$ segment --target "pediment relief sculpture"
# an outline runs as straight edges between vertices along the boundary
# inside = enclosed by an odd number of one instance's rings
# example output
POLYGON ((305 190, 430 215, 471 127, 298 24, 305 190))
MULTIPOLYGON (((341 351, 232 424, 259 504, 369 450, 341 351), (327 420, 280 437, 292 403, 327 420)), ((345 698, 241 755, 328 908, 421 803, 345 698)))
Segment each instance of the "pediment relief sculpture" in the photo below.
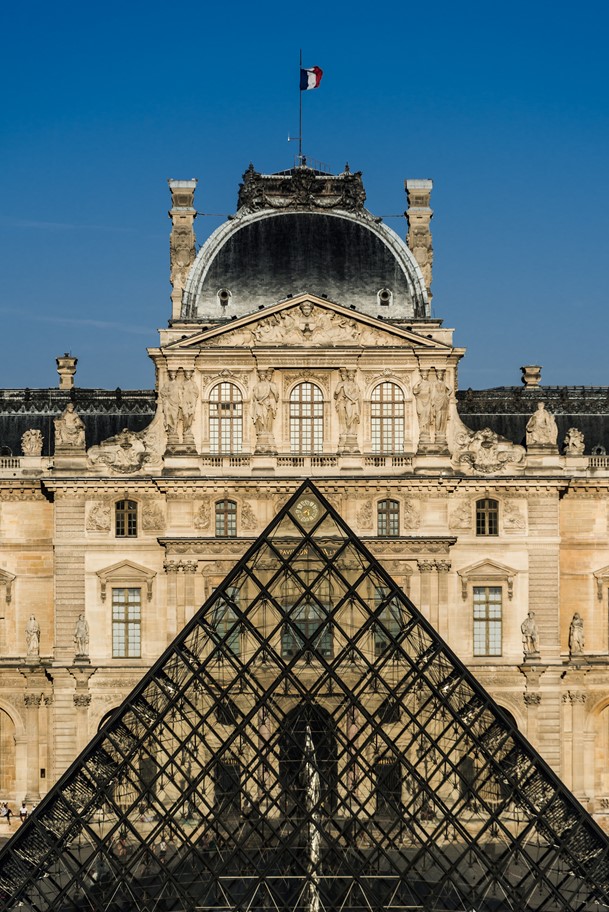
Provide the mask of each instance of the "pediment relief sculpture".
POLYGON ((476 473, 481 474, 506 472, 524 464, 526 453, 525 449, 500 436, 489 428, 485 428, 477 431, 466 429, 457 435, 455 458, 459 466, 464 470, 467 466, 476 473))

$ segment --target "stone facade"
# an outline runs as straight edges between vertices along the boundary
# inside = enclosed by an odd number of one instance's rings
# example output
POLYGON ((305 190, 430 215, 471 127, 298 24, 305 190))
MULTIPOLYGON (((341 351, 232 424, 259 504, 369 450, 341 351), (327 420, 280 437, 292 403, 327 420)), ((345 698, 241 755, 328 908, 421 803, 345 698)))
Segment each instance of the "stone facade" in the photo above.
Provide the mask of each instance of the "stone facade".
POLYGON ((457 369, 464 350, 453 346, 453 331, 429 316, 431 181, 407 183, 416 211, 410 219, 414 252, 388 230, 384 235, 363 207, 360 184, 348 171, 331 182, 304 167, 269 181, 254 171, 236 218, 217 231, 195 257, 193 182, 171 182, 173 231, 171 244, 172 318, 150 355, 156 367, 157 391, 83 391, 62 378, 58 391, 5 392, 0 400, 2 441, 19 441, 28 429, 38 430, 45 444, 0 456, 0 800, 36 803, 209 595, 305 477, 310 477, 550 764, 601 822, 609 812, 609 458, 603 452, 602 395, 584 427, 569 399, 541 386, 503 390, 505 427, 498 426, 489 404, 499 391, 458 391, 457 369), (332 301, 322 289, 286 289, 285 297, 258 304, 265 287, 257 287, 254 308, 236 292, 248 286, 227 272, 215 304, 205 282, 213 263, 246 271, 248 261, 223 254, 253 220, 283 219, 285 207, 292 218, 324 217, 370 232, 372 251, 385 247, 364 275, 377 296, 363 308, 352 306, 349 293, 332 301), (560 445, 568 428, 582 428, 597 452, 563 452, 553 443, 525 444, 525 427, 541 400, 556 417, 560 445), (538 655, 524 657, 521 624, 533 611, 540 645, 538 655), (584 619, 585 647, 570 653, 569 628, 575 611, 584 619), (32 613, 40 628, 38 653, 28 651, 24 630, 32 613), (391 271, 383 273, 386 254, 400 273, 401 302, 393 295, 391 271), (55 442, 52 420, 67 420, 78 430, 55 442), (88 626, 88 655, 74 632, 83 613, 88 626), (354 186, 356 202, 345 208, 354 186))

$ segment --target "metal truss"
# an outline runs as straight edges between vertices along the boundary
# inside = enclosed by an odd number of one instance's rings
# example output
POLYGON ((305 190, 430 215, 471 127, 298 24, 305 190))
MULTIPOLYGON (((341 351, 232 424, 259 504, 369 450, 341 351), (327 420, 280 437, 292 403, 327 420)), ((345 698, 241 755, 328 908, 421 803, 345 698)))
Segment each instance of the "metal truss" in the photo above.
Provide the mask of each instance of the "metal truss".
POLYGON ((0 888, 4 908, 35 912, 128 912, 258 912, 375 912, 379 910, 589 912, 609 908, 609 842, 600 829, 312 484, 306 481, 0 854, 0 888))

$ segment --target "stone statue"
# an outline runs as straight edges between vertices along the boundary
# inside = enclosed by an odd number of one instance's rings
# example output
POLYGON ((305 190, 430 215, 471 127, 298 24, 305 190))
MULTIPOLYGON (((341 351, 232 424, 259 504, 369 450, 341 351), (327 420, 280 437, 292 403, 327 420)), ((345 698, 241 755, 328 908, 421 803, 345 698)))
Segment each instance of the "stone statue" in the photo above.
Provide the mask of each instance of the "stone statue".
POLYGON ((62 414, 58 418, 54 419, 55 437, 55 449, 61 449, 84 450, 85 446, 85 431, 84 424, 75 409, 74 403, 70 402, 62 414))
POLYGON ((76 623, 73 637, 76 648, 76 656, 87 656, 89 651, 89 625, 84 614, 81 613, 76 623))
POLYGON ((431 391, 430 396, 436 442, 446 440, 446 428, 447 424, 450 399, 450 390, 444 381, 445 371, 437 371, 433 368, 430 372, 430 377, 431 391))
POLYGON ((544 402, 538 402, 536 411, 529 419, 526 426, 526 442, 527 446, 556 446, 558 433, 557 425, 553 415, 546 410, 544 402))
POLYGON ((347 370, 347 379, 343 387, 343 392, 345 400, 345 425, 347 434, 354 433, 359 422, 360 418, 360 392, 359 387, 355 379, 355 370, 347 370))
POLYGON ((25 456, 40 456, 43 448, 43 437, 41 431, 37 429, 28 429, 23 433, 21 440, 22 451, 25 456))
POLYGON ((584 454, 584 434, 578 429, 574 427, 568 429, 564 439, 565 456, 580 456, 584 454))
POLYGON ((160 392, 164 420, 169 444, 179 444, 194 445, 194 440, 191 429, 194 420, 199 392, 198 386, 191 371, 186 371, 181 367, 174 371, 168 370, 168 381, 162 388, 160 392))
POLYGON ((40 627, 33 613, 26 624, 25 632, 28 656, 39 656, 40 648, 40 627))
POLYGON ((583 619, 577 611, 573 616, 569 630, 569 650, 570 656, 579 655, 583 654, 584 646, 584 624, 583 619))
POLYGON ((252 418, 258 435, 264 434, 271 435, 273 424, 277 411, 279 399, 278 386, 272 381, 273 369, 265 370, 258 370, 258 380, 253 390, 253 405, 252 418))
POLYGON ((415 397, 417 414, 419 422, 420 438, 420 443, 429 443, 431 439, 430 431, 431 423, 431 403, 432 387, 428 376, 430 371, 425 370, 421 370, 421 377, 419 381, 413 388, 413 393, 415 397))
POLYGON ((525 658, 539 655, 539 637, 537 624, 535 618, 535 612, 529 611, 527 617, 522 624, 521 628, 524 656, 525 658))

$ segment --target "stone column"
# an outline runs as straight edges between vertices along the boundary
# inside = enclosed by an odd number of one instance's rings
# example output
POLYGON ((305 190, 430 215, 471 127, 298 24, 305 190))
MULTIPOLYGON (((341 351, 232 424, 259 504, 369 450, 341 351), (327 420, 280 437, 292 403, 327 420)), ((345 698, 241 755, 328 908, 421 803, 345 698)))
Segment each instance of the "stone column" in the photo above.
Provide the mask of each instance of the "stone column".
POLYGON ((76 750, 78 754, 86 745, 89 739, 89 732, 88 727, 89 717, 89 713, 88 709, 91 702, 91 695, 89 691, 89 680, 96 670, 85 664, 79 665, 75 665, 70 669, 70 673, 74 679, 76 684, 73 699, 73 703, 75 708, 76 726, 76 750))
POLYGON ((195 577, 198 567, 198 561, 183 561, 184 581, 184 597, 178 607, 178 631, 182 630, 187 621, 191 619, 194 613, 195 605, 195 577))
POLYGON ((40 799, 39 776, 39 754, 40 750, 39 743, 39 715, 42 698, 42 693, 27 693, 23 696, 26 710, 26 734, 27 754, 26 787, 25 802, 36 804, 40 799))
POLYGON ((436 629, 443 638, 447 639, 449 634, 448 611, 448 575, 451 569, 451 565, 450 561, 443 560, 435 562, 436 569, 438 574, 438 620, 436 629))
MULTIPOLYGON (((418 560, 417 564, 420 575, 420 602, 419 607, 424 616, 433 623, 431 618, 432 606, 432 573, 435 568, 434 562, 427 560, 418 560)), ((434 601, 437 607, 437 600, 434 601)))
POLYGON ((177 576, 179 568, 179 562, 170 560, 164 562, 164 569, 167 576, 167 616, 166 620, 167 638, 168 643, 172 642, 177 633, 177 576))
POLYGON ((524 692, 523 698, 526 708, 527 729, 526 734, 528 739, 534 747, 538 745, 538 715, 541 702, 541 694, 538 692, 524 692))
POLYGON ((425 179, 407 179, 405 183, 408 207, 406 214, 408 224, 407 245, 414 255, 421 269, 427 287, 430 304, 432 297, 431 287, 432 279, 433 250, 430 223, 433 216, 433 211, 430 207, 430 198, 433 187, 433 181, 425 179))
POLYGON ((584 804, 589 800, 585 792, 585 706, 587 696, 582 690, 569 690, 563 697, 563 701, 570 710, 571 718, 571 757, 572 779, 571 789, 576 797, 584 804))
POLYGON ((169 213, 172 223, 172 229, 170 237, 170 281, 173 287, 171 295, 172 303, 172 320, 180 320, 182 308, 182 298, 187 276, 191 266, 196 256, 196 239, 194 229, 194 223, 197 213, 193 205, 197 180, 175 180, 171 179, 168 181, 172 198, 172 207, 169 213))

